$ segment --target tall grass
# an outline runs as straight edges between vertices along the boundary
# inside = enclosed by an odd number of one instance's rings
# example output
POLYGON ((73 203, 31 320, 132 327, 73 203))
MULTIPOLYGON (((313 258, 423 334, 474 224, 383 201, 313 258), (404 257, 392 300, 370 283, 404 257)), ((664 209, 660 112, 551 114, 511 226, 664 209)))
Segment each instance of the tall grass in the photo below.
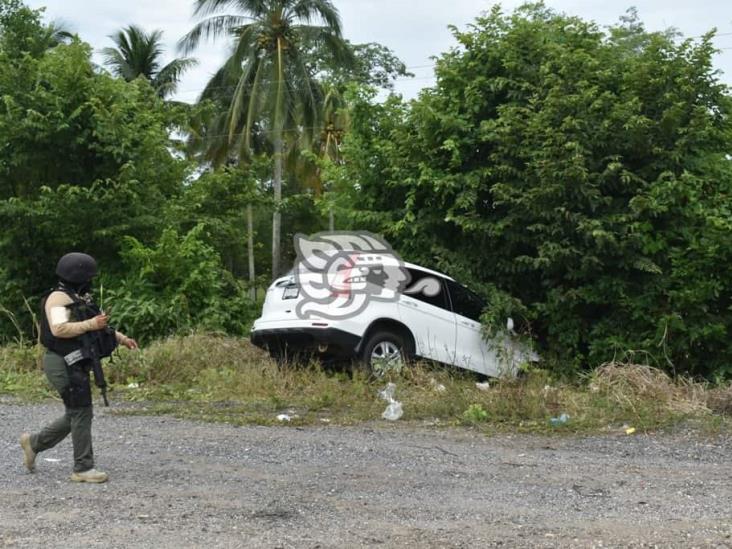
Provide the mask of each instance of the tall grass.
POLYGON ((42 349, 36 345, 31 345, 24 342, 15 342, 15 343, 0 347, 0 394, 14 394, 30 400, 37 400, 54 396, 54 393, 46 381, 41 366, 42 349))
MULTIPOLYGON (((690 418, 726 424, 728 420, 719 418, 732 411, 732 390, 729 386, 713 387, 683 379, 672 379, 659 370, 642 365, 611 363, 599 368, 586 378, 562 382, 537 369, 516 380, 491 380, 488 387, 472 373, 430 364, 416 364, 397 375, 375 380, 358 371, 326 371, 315 362, 305 367, 280 367, 246 340, 210 334, 195 334, 158 341, 137 353, 122 349, 105 369, 119 411, 159 412, 231 423, 278 423, 277 415, 286 413, 294 424, 332 423, 343 424, 380 420, 387 403, 377 395, 389 380, 397 385, 395 399, 401 402, 405 413, 402 420, 441 425, 468 424, 487 431, 568 432, 594 432, 606 430, 622 433, 630 426, 639 431, 662 428, 690 418), (140 406, 120 406, 119 401, 140 401, 140 406), (566 422, 551 421, 565 413, 566 422)), ((0 391, 21 396, 38 396, 44 379, 37 365, 38 348, 19 345, 0 348, 0 391)))

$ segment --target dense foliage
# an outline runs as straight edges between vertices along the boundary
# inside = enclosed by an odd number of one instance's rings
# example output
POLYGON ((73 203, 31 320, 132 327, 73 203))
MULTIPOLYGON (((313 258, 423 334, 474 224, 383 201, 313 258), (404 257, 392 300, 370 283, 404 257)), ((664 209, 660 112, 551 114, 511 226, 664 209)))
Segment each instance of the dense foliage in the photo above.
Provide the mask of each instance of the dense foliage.
POLYGON ((364 91, 353 97, 352 130, 345 143, 346 165, 332 170, 339 183, 338 201, 353 227, 367 227, 385 234, 407 258, 438 267, 471 282, 489 298, 486 327, 497 331, 511 314, 539 341, 544 356, 565 367, 594 366, 631 351, 672 371, 708 375, 732 373, 732 251, 728 245, 732 221, 732 154, 731 98, 713 68, 711 35, 678 43, 671 34, 646 33, 631 11, 620 26, 604 33, 595 24, 558 14, 540 5, 528 5, 507 16, 496 9, 477 20, 467 32, 454 31, 459 46, 437 60, 437 85, 408 106, 395 98, 378 105, 364 91), (350 188, 350 202, 342 196, 350 188))
POLYGON ((132 237, 126 238, 122 256, 122 262, 126 272, 131 274, 105 294, 105 303, 117 322, 143 341, 149 341, 161 335, 184 332, 199 328, 224 331, 235 334, 245 334, 253 319, 254 310, 242 287, 229 272, 222 268, 219 254, 203 241, 204 225, 199 225, 183 236, 172 229, 166 229, 154 247, 147 247, 132 237))
POLYGON ((117 32, 110 37, 116 46, 103 49, 105 61, 115 75, 130 81, 140 77, 147 79, 162 99, 175 92, 179 81, 183 73, 197 63, 195 59, 185 58, 176 59, 162 66, 161 58, 163 54, 162 39, 162 31, 157 30, 147 33, 136 25, 132 25, 117 32))
MULTIPOLYGON (((197 303, 197 309, 207 310, 233 292, 231 284, 225 284, 218 254, 193 245, 204 238, 197 232, 178 242, 162 231, 178 224, 168 213, 170 205, 184 199, 190 164, 175 153, 176 143, 170 139, 171 130, 185 123, 186 113, 181 107, 164 105, 149 82, 140 79, 130 83, 96 71, 91 61, 91 48, 77 39, 68 44, 49 44, 42 38, 48 35, 39 13, 3 0, 0 21, 0 144, 0 223, 4 227, 0 239, 0 305, 18 319, 21 330, 30 332, 31 311, 37 315, 39 296, 55 282, 54 267, 61 254, 77 249, 92 254, 98 260, 108 288, 121 288, 115 295, 125 292, 126 303, 150 304, 145 285, 136 286, 135 282, 145 275, 126 259, 133 257, 129 242, 162 247, 174 258, 176 245, 181 245, 180 255, 195 249, 203 254, 201 260, 218 283, 209 287, 208 279, 157 281, 156 290, 179 292, 173 300, 193 299, 193 293, 209 300, 205 304, 197 303)), ((9 314, 0 315, 0 340, 18 336, 9 314)), ((231 310, 220 311, 218 328, 235 326, 226 317, 240 311, 239 303, 223 301, 231 310)), ((166 334, 170 325, 162 317, 154 330, 146 328, 141 337, 166 334)), ((178 322, 187 323, 185 314, 178 322)))
MULTIPOLYGON (((90 46, 49 24, 19 0, 0 0, 0 335, 0 342, 29 333, 39 296, 54 282, 53 269, 60 254, 79 249, 97 256, 103 273, 97 288, 118 325, 144 340, 201 327, 242 335, 258 310, 241 281, 269 271, 282 219, 284 269, 292 258, 291 235, 326 229, 330 218, 338 228, 368 229, 383 234, 405 258, 446 271, 484 295, 490 304, 483 316, 487 333, 503 330, 508 316, 536 342, 549 367, 578 371, 631 353, 668 371, 713 377, 732 375, 732 250, 727 242, 732 231, 732 98, 712 66, 712 35, 685 41, 673 33, 647 33, 632 11, 610 30, 530 3, 507 15, 495 8, 464 31, 454 30, 457 46, 436 60, 436 85, 408 103, 393 95, 377 101, 407 69, 388 49, 376 44, 353 45, 339 40, 340 53, 321 41, 298 41, 299 71, 286 72, 291 91, 304 82, 314 102, 305 109, 293 97, 271 109, 285 67, 260 56, 254 29, 273 31, 266 16, 253 27, 236 27, 237 15, 218 30, 207 18, 188 35, 189 46, 208 35, 239 33, 244 48, 216 75, 198 106, 163 102, 151 79, 117 79, 92 63, 90 46)), ((325 0, 315 9, 337 23, 337 10, 325 0)), ((268 273, 254 280, 260 288, 270 282, 268 273)), ((338 24, 322 31, 340 36, 338 24)), ((202 9, 220 3, 197 0, 202 9)), ((265 4, 244 2, 255 11, 265 4)))

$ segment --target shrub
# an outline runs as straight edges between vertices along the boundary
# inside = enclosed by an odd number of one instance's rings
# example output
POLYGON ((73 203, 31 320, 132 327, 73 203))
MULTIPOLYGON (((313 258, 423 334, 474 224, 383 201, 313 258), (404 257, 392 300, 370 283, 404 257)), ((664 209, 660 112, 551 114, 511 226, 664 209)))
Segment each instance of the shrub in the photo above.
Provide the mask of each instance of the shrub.
POLYGON ((384 234, 406 259, 440 268, 488 297, 487 329, 500 330, 511 315, 518 330, 530 331, 541 346, 541 354, 554 369, 596 368, 629 348, 645 352, 650 363, 670 372, 711 377, 732 373, 732 249, 728 242, 732 227, 732 163, 728 159, 732 122, 732 97, 713 66, 713 32, 696 40, 678 41, 672 33, 647 33, 632 11, 617 27, 604 30, 594 23, 561 14, 541 4, 525 4, 509 15, 497 8, 478 18, 467 31, 453 30, 459 46, 442 55, 436 64, 437 84, 408 105, 395 98, 377 104, 365 91, 354 97, 350 130, 343 143, 344 162, 335 170, 343 192, 352 191, 349 215, 353 227, 384 234))
POLYGON ((173 334, 189 332, 196 329, 219 330, 232 334, 246 334, 257 312, 257 306, 247 298, 245 288, 226 270, 221 266, 218 254, 202 240, 201 234, 205 229, 201 224, 181 237, 172 229, 165 230, 155 247, 147 247, 133 238, 126 238, 122 258, 126 272, 134 273, 107 291, 103 301, 119 328, 142 341, 148 341, 173 334))

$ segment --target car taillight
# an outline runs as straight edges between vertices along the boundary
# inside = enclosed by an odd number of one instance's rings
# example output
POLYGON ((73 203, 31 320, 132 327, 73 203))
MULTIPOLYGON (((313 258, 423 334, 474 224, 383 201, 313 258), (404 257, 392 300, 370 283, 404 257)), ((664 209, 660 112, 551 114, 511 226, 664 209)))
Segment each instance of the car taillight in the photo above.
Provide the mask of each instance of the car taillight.
POLYGON ((295 299, 299 297, 299 287, 296 285, 289 285, 284 287, 282 299, 284 300, 291 299, 295 299))

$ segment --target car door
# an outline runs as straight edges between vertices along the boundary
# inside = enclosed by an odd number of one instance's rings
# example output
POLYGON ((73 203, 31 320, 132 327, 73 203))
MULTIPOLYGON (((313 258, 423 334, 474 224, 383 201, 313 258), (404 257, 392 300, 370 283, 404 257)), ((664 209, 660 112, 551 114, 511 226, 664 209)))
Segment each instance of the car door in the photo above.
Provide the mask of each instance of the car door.
POLYGON ((455 342, 456 334, 455 315, 451 311, 444 278, 413 268, 407 268, 411 280, 400 294, 398 305, 399 314, 402 321, 411 331, 415 339, 417 356, 449 364, 453 363, 455 356, 455 342))
POLYGON ((497 359, 495 351, 491 350, 482 335, 480 316, 485 306, 484 301, 473 292, 453 281, 448 280, 447 285, 452 309, 455 315, 456 325, 456 349, 454 366, 468 369, 491 376, 497 376, 499 372, 497 359))

